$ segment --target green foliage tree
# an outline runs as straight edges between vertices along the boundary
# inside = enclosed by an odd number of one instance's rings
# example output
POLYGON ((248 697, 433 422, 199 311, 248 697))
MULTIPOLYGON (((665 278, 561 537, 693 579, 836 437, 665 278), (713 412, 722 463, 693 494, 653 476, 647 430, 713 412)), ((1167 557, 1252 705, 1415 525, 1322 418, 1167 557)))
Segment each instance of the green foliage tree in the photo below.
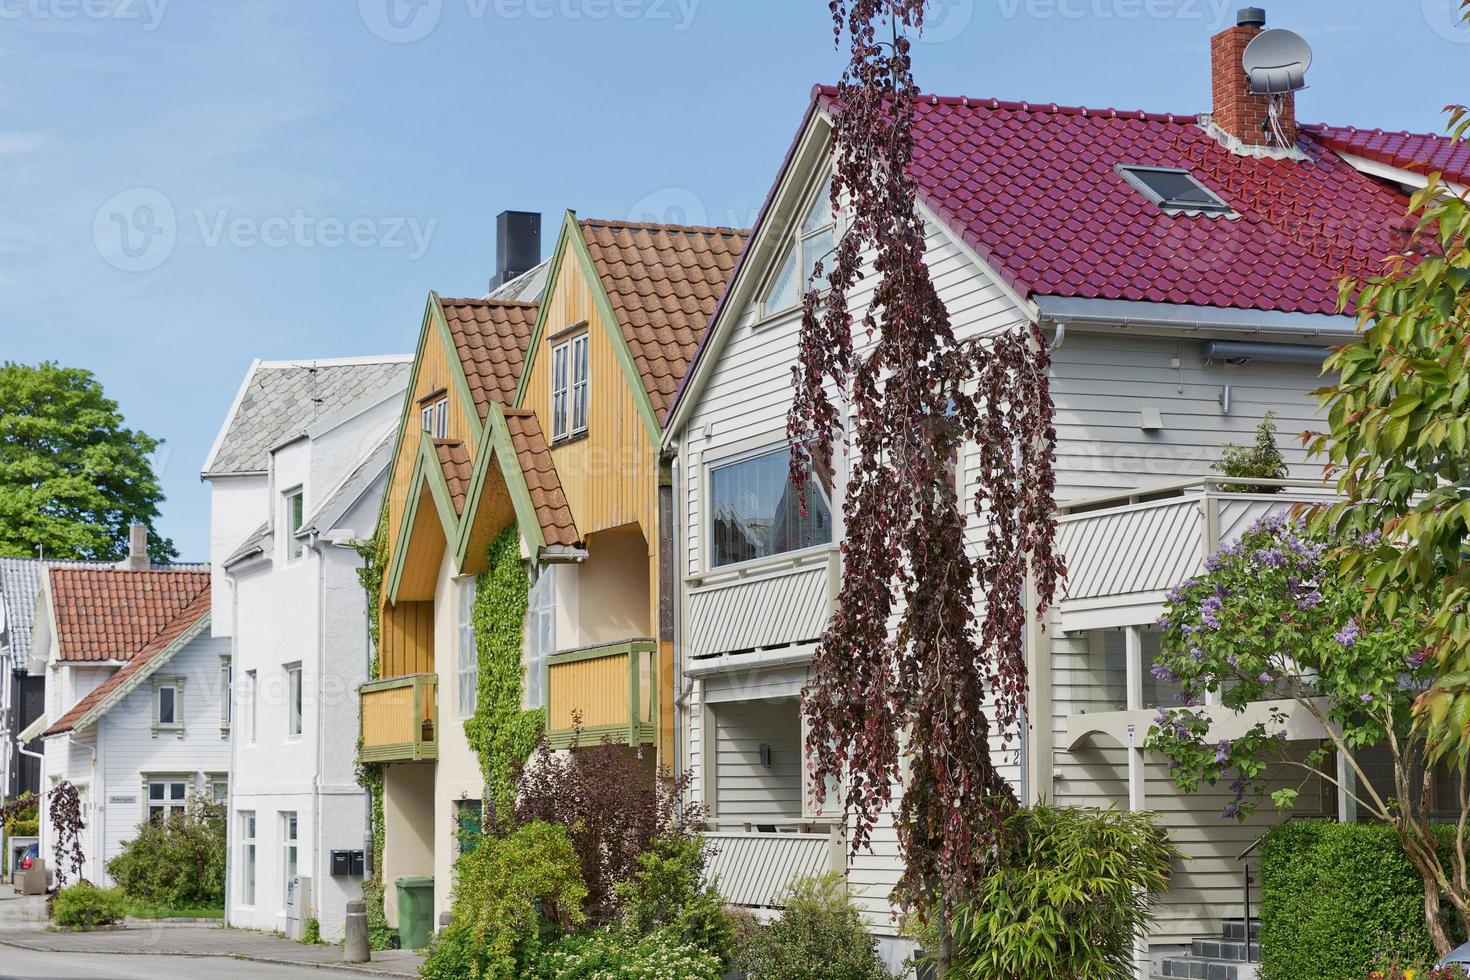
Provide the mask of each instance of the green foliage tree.
MULTIPOLYGON (((1434 770, 1428 763, 1428 747, 1411 719, 1414 699, 1435 677, 1416 623, 1363 601, 1367 586, 1352 571, 1361 555, 1388 548, 1377 531, 1356 540, 1332 542, 1309 535, 1306 522, 1279 515, 1265 520, 1206 561, 1206 572, 1175 589, 1166 605, 1156 676, 1179 684, 1181 707, 1161 709, 1145 744, 1170 759, 1173 778, 1182 790, 1227 781, 1236 794, 1223 816, 1244 818, 1275 784, 1271 797, 1282 810, 1293 806, 1300 788, 1280 785, 1282 773, 1298 773, 1302 780, 1323 780, 1350 796, 1362 814, 1393 827, 1403 851, 1422 878, 1425 926, 1441 955, 1452 948, 1440 917, 1442 896, 1463 920, 1470 916, 1465 847, 1452 848, 1447 862, 1438 847, 1429 814, 1434 770), (1285 712, 1278 706, 1231 739, 1220 738, 1212 729, 1221 712, 1243 713, 1254 703, 1291 701, 1318 722, 1327 739, 1306 754, 1286 742, 1285 712), (1392 787, 1369 778, 1364 751, 1385 748, 1391 758, 1392 787), (1329 748, 1336 751, 1354 778, 1342 780, 1322 766, 1329 748), (1218 700, 1219 710, 1199 707, 1208 694, 1218 700)), ((1461 810, 1470 816, 1470 798, 1460 797, 1461 810)))
POLYGON ((876 937, 867 929, 847 891, 845 880, 836 874, 814 878, 803 878, 792 882, 783 900, 785 908, 780 918, 767 927, 750 932, 736 954, 735 963, 748 980, 891 980, 891 976, 878 957, 876 937))
MULTIPOLYGON (((0 555, 116 561, 125 555, 128 525, 135 522, 151 525, 158 517, 163 495, 149 458, 162 441, 125 427, 116 403, 108 398, 91 372, 47 362, 34 366, 6 362, 0 365, 0 555)), ((172 541, 149 531, 149 552, 156 562, 178 557, 172 541)))
POLYGON ((170 908, 222 907, 224 901, 227 845, 225 806, 197 797, 189 802, 185 813, 171 815, 167 820, 145 821, 139 825, 136 837, 124 845, 124 850, 106 864, 108 873, 128 897, 170 908))
MULTIPOLYGON (((1273 413, 1267 411, 1257 429, 1255 443, 1250 447, 1227 443, 1223 446, 1221 459, 1211 467, 1226 477, 1246 479, 1283 480, 1288 476, 1289 471, 1276 442, 1276 428, 1273 413)), ((1270 485, 1241 485, 1234 488, 1237 492, 1250 493, 1274 493, 1280 488, 1270 485)))
POLYGON ((623 904, 622 926, 638 937, 664 933, 679 943, 705 951, 723 964, 730 960, 735 946, 735 925, 725 911, 723 898, 717 890, 717 883, 708 881, 705 872, 710 853, 707 841, 699 835, 680 828, 667 831, 652 840, 647 850, 637 857, 637 869, 628 880, 614 887, 623 904))

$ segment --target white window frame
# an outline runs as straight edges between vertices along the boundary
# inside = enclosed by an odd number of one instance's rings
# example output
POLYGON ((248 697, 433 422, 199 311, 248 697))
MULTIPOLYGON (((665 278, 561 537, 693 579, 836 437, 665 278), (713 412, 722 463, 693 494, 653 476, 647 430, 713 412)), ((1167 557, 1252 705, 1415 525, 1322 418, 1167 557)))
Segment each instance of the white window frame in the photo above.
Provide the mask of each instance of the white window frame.
POLYGON ((552 443, 564 441, 583 435, 588 431, 590 419, 590 334, 585 328, 581 331, 556 342, 551 350, 551 389, 552 443))
POLYGON ((188 775, 168 774, 150 774, 145 776, 143 788, 144 808, 144 819, 150 822, 153 818, 153 810, 156 808, 162 811, 162 818, 165 822, 176 813, 182 814, 187 811, 189 792, 193 777, 188 775), (156 801, 153 796, 153 787, 160 787, 162 793, 156 801), (171 794, 174 787, 182 787, 182 795, 176 797, 171 794))
POLYGON ((227 804, 229 796, 229 778, 227 773, 221 772, 210 772, 205 775, 205 796, 209 802, 222 805, 227 804))
POLYGON ((283 534, 286 544, 286 552, 288 564, 300 559, 304 553, 304 546, 297 534, 304 519, 304 488, 299 485, 283 493, 283 510, 282 523, 284 530, 283 534))
POLYGON ((241 906, 253 909, 256 903, 257 891, 258 856, 257 847, 257 816, 255 811, 240 811, 241 853, 241 906))
POLYGON ((803 230, 821 196, 826 194, 830 200, 831 177, 824 173, 817 178, 814 188, 808 187, 803 196, 792 225, 782 236, 781 246, 776 253, 778 261, 771 266, 757 293, 757 320, 762 321, 780 316, 800 307, 803 298, 809 290, 815 265, 819 258, 824 261, 824 272, 831 272, 831 263, 827 257, 834 252, 840 238, 837 210, 833 209, 831 220, 809 230, 803 230), (780 305, 770 303, 772 291, 789 258, 794 255, 795 259, 796 288, 794 296, 790 302, 780 305), (808 242, 829 232, 832 236, 832 247, 820 254, 808 254, 808 242))
POLYGON ((292 878, 300 875, 300 823, 298 811, 279 811, 280 820, 282 901, 283 910, 289 902, 292 878))
POLYGON ((184 732, 183 704, 184 690, 184 678, 175 676, 155 676, 152 681, 151 697, 152 709, 152 733, 155 738, 161 733, 177 733, 181 738, 184 732), (162 693, 165 689, 171 692, 172 719, 166 722, 162 720, 162 693))
POLYGON ((232 658, 228 655, 221 655, 220 660, 221 690, 221 733, 227 735, 231 729, 233 713, 233 698, 234 694, 232 658))
POLYGON ((448 418, 448 399, 447 394, 422 406, 420 410, 421 418, 421 428, 430 433, 431 437, 438 439, 447 438, 448 418))
POLYGON ((533 567, 531 584, 528 594, 527 619, 525 631, 527 655, 527 679, 524 706, 529 709, 544 707, 546 698, 548 658, 556 652, 556 600, 555 565, 545 564, 533 567))
POLYGON ((789 449, 789 443, 762 439, 755 442, 738 444, 721 450, 722 455, 712 458, 705 456, 702 467, 699 518, 701 525, 701 563, 705 573, 722 574, 735 570, 747 570, 773 564, 787 564, 832 548, 841 540, 840 509, 836 495, 841 484, 837 472, 838 460, 834 457, 833 492, 827 499, 830 528, 828 541, 806 547, 736 562, 716 564, 714 538, 715 530, 713 509, 714 475, 717 470, 789 449))
POLYGON ((258 672, 252 669, 246 672, 246 683, 244 697, 248 699, 245 715, 246 723, 245 744, 252 746, 256 744, 258 729, 258 672))
POLYGON ((478 653, 473 621, 476 581, 474 577, 467 577, 458 581, 456 650, 457 656, 457 698, 458 716, 462 721, 473 716, 477 705, 478 681, 478 653))
POLYGON ((297 741, 302 738, 304 730, 304 676, 301 661, 282 665, 286 678, 287 710, 287 718, 286 741, 297 741))

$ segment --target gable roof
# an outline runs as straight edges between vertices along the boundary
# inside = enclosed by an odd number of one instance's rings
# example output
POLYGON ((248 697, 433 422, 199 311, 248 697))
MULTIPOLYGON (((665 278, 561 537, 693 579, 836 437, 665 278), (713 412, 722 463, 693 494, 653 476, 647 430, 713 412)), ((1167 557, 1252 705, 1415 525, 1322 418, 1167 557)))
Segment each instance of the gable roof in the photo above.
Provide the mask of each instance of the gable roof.
MULTIPOLYGON (((1289 312, 1336 314, 1340 278, 1373 274, 1392 249, 1408 200, 1398 189, 1361 173, 1306 129, 1298 143, 1306 161, 1243 156, 1226 149, 1191 116, 932 96, 923 96, 915 108, 913 173, 921 201, 1024 298, 1040 295, 1168 303, 1289 312), (1120 164, 1184 169, 1231 205, 1238 218, 1169 212, 1153 203, 1115 171, 1120 164)), ((833 107, 836 89, 819 86, 814 95, 825 110, 833 107)))
POLYGON ((529 410, 506 410, 506 426, 538 520, 544 544, 550 547, 578 547, 581 541, 551 453, 535 413, 529 410))
POLYGON ((47 737, 86 727, 96 721, 109 707, 170 660, 173 656, 206 628, 210 621, 210 595, 206 578, 206 588, 183 608, 151 639, 133 654, 128 662, 82 699, 44 732, 47 737))
POLYGON ((578 222, 589 253, 644 384, 659 425, 665 423, 672 401, 701 337, 708 324, 746 242, 749 231, 724 228, 624 222, 589 219, 578 222))
POLYGON ((508 406, 514 402, 537 314, 537 304, 529 302, 441 298, 439 302, 460 360, 479 418, 484 421, 492 400, 508 406))
POLYGON ((1453 139, 1443 135, 1402 132, 1386 132, 1380 129, 1362 130, 1355 127, 1337 127, 1323 123, 1300 127, 1303 131, 1333 150, 1425 176, 1439 170, 1447 181, 1470 185, 1470 142, 1453 139))
POLYGON ((291 435, 373 393, 386 388, 400 388, 406 383, 411 359, 406 355, 309 361, 256 361, 251 367, 200 474, 209 477, 266 472, 268 451, 291 435))
POLYGON ((0 600, 3 604, 3 624, 13 665, 18 669, 24 664, 28 655, 34 623, 36 601, 46 570, 50 568, 107 568, 116 567, 111 563, 75 561, 59 561, 25 558, 0 558, 0 600))
POLYGON ((125 661, 172 623, 179 614, 202 595, 209 595, 210 571, 149 570, 143 571, 91 568, 58 568, 49 570, 49 590, 56 626, 58 659, 69 662, 125 661))
POLYGON ((467 449, 461 440, 434 439, 433 443, 444 478, 447 490, 455 513, 462 514, 470 480, 472 475, 472 465, 467 449))

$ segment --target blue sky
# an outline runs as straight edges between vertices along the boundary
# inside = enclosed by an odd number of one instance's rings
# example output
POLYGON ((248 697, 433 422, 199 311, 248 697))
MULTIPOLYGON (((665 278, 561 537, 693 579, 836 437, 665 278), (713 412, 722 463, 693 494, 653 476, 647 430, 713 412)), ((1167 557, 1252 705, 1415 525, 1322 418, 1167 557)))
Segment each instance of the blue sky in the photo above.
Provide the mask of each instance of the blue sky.
MULTIPOLYGON (((0 360, 52 360, 94 370, 132 425, 168 442, 158 461, 166 494, 161 528, 190 560, 207 558, 208 495, 197 473, 250 360, 408 352, 428 293, 480 294, 492 270, 494 214, 508 207, 543 212, 547 248, 562 209, 610 219, 652 213, 668 220, 749 224, 802 115, 812 83, 833 80, 840 69, 823 0, 0 0, 0 360)), ((1237 3, 1218 0, 944 0, 915 64, 924 88, 943 93, 1190 113, 1209 109, 1208 36, 1233 22, 1237 3)), ((1265 4, 1272 24, 1304 33, 1317 52, 1298 110, 1302 120, 1438 131, 1443 104, 1470 99, 1470 38, 1451 29, 1450 0, 1280 0, 1265 4)))

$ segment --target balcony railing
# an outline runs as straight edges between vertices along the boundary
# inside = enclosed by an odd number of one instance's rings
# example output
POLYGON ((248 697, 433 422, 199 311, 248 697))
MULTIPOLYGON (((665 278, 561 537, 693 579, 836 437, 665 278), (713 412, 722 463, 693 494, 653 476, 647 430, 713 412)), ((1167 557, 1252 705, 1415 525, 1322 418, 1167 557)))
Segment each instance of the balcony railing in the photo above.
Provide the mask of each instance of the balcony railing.
POLYGON ((818 876, 829 873, 842 874, 846 868, 846 843, 840 825, 817 822, 753 818, 747 821, 714 820, 711 829, 702 835, 712 844, 713 855, 706 868, 707 878, 718 881, 719 892, 732 904, 754 909, 775 910, 782 908, 782 900, 791 882, 798 878, 818 876))
POLYGON ((839 550, 835 547, 821 547, 765 560, 715 569, 687 577, 686 655, 689 660, 778 648, 816 640, 822 635, 840 584, 839 550))
POLYGON ((361 762, 403 762, 437 759, 437 675, 422 673, 368 682, 361 686, 361 762))
POLYGON ((636 639, 559 653, 548 658, 547 675, 548 707, 548 740, 553 748, 568 748, 575 742, 585 748, 605 741, 631 746, 654 744, 657 734, 658 705, 657 643, 650 639, 636 639))
MULTIPOLYGON (((1204 560, 1220 546, 1232 542, 1263 517, 1278 511, 1333 501, 1336 495, 1319 482, 1296 480, 1242 480, 1227 478, 1205 478, 1070 503, 1059 508, 1058 543, 1067 565, 1066 598, 1060 606, 1064 630, 1110 625, 1120 610, 1162 606, 1168 590, 1202 571, 1204 560), (1260 487, 1273 487, 1277 492, 1253 491, 1260 487)), ((1118 621, 1142 622, 1137 616, 1118 621)))

